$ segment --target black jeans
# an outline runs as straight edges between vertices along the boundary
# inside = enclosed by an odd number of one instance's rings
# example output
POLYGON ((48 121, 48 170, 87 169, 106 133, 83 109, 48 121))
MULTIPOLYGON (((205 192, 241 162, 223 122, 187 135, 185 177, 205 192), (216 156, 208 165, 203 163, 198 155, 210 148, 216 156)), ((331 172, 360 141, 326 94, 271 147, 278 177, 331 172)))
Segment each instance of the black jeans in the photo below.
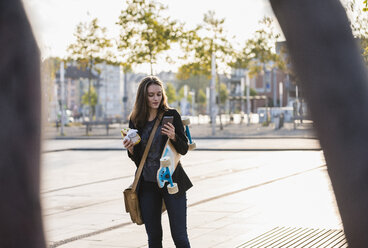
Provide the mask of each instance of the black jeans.
POLYGON ((169 218, 171 235, 177 248, 190 248, 187 232, 186 214, 187 212, 187 204, 186 193, 180 196, 170 195, 167 191, 166 186, 162 189, 159 188, 157 183, 143 181, 142 179, 139 190, 139 200, 142 216, 148 237, 149 248, 162 248, 162 230, 161 219, 162 199, 164 199, 169 218))

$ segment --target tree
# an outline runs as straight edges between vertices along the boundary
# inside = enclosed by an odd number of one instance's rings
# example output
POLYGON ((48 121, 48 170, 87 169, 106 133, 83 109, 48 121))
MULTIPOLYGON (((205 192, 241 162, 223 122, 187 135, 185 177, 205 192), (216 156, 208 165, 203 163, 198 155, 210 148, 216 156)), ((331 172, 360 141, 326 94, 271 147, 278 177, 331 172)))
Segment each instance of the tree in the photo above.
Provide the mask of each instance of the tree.
POLYGON ((228 99, 228 92, 226 84, 222 83, 220 83, 219 98, 219 103, 220 101, 221 105, 224 105, 225 104, 227 99, 228 99))
MULTIPOLYGON (((252 96, 256 96, 257 94, 256 90, 254 88, 250 88, 250 90, 249 95, 252 96)), ((244 95, 246 95, 247 87, 245 87, 244 91, 244 95)))
POLYGON ((208 77, 204 75, 190 75, 189 78, 185 79, 179 79, 176 81, 177 87, 178 88, 180 88, 184 86, 184 85, 188 85, 188 87, 198 93, 199 89, 205 90, 208 86, 209 84, 208 77))
POLYGON ((274 46, 276 42, 280 35, 275 32, 273 28, 273 20, 269 17, 265 17, 260 21, 261 27, 254 34, 253 38, 247 40, 244 48, 241 53, 244 56, 243 63, 248 63, 249 73, 251 77, 256 75, 259 73, 265 73, 266 65, 270 65, 271 69, 277 67, 284 70, 284 64, 282 59, 279 55, 274 52, 274 46))
POLYGON ((207 99, 205 92, 201 89, 199 89, 197 96, 198 101, 200 109, 200 113, 204 114, 206 112, 205 110, 207 99))
POLYGON ((128 0, 126 8, 122 10, 117 23, 120 27, 121 31, 118 43, 118 49, 122 52, 127 64, 135 64, 150 63, 151 75, 153 74, 153 64, 155 64, 158 56, 161 52, 169 50, 173 42, 177 42, 180 38, 182 34, 182 25, 175 21, 171 20, 167 17, 163 17, 162 12, 168 8, 154 1, 142 0, 128 0))
POLYGON ((252 37, 246 41, 242 51, 236 52, 233 60, 230 64, 235 68, 244 68, 248 70, 248 74, 251 78, 256 76, 260 74, 263 76, 263 82, 265 82, 265 72, 267 69, 272 70, 276 68, 286 71, 285 62, 282 56, 278 55, 275 51, 275 46, 276 42, 280 35, 274 31, 273 20, 269 17, 265 17, 259 21, 260 28, 256 30, 252 37))
MULTIPOLYGON (((95 108, 97 104, 98 100, 98 97, 95 89, 92 85, 91 87, 82 97, 82 104, 86 105, 90 107, 90 112, 92 112, 92 115, 89 116, 94 116, 95 112, 95 108)), ((90 120, 91 122, 91 119, 90 120)))
MULTIPOLYGON (((223 26, 225 21, 224 18, 217 19, 214 11, 210 11, 204 14, 203 23, 200 25, 193 31, 188 34, 191 42, 181 43, 186 53, 192 54, 191 62, 183 65, 179 68, 177 75, 178 79, 187 79, 192 75, 204 75, 209 79, 211 76, 211 70, 212 54, 214 53, 216 57, 217 79, 220 71, 224 72, 229 68, 229 64, 233 53, 233 49, 231 43, 230 43, 223 26), (198 34, 202 32, 202 37, 198 34)), ((220 127, 222 128, 221 112, 220 114, 220 127)), ((218 82, 218 93, 220 91, 218 82)), ((190 58, 190 55, 185 56, 190 58)))
POLYGON ((223 18, 217 19, 214 11, 210 11, 204 14, 203 23, 196 28, 196 29, 186 33, 186 38, 181 43, 182 46, 186 54, 185 58, 191 61, 179 67, 177 75, 178 79, 187 79, 192 75, 204 75, 210 78, 211 72, 211 67, 212 53, 215 53, 216 57, 216 67, 223 71, 228 70, 228 64, 231 60, 233 49, 231 43, 230 43, 225 31, 224 26, 225 19, 223 18), (198 34, 202 33, 202 35, 198 34))
MULTIPOLYGON (((76 28, 74 35, 76 39, 75 43, 72 43, 67 49, 70 54, 71 59, 76 60, 83 69, 88 71, 88 96, 92 96, 91 90, 92 72, 95 71, 99 71, 96 67, 96 63, 106 62, 111 63, 115 60, 113 55, 109 48, 113 47, 112 46, 111 40, 106 37, 106 28, 102 27, 98 24, 98 19, 94 18, 90 23, 79 23, 76 28)), ((88 106, 92 106, 90 97, 88 101, 88 106)), ((88 111, 90 112, 89 119, 92 120, 92 111, 88 111)))
POLYGON ((173 83, 167 83, 167 86, 165 90, 166 92, 168 103, 170 104, 176 101, 177 99, 175 87, 171 84, 173 83))
MULTIPOLYGON (((184 92, 184 86, 180 88, 179 91, 178 96, 179 94, 179 100, 184 98, 185 97, 184 92)), ((188 89, 186 100, 191 103, 192 99, 192 97, 189 93, 189 86, 188 89)))
POLYGON ((54 96, 55 92, 54 85, 56 77, 56 74, 60 67, 60 63, 62 59, 61 59, 57 57, 49 57, 42 61, 41 66, 41 81, 43 82, 43 86, 42 90, 45 98, 44 98, 48 107, 47 111, 48 117, 55 115, 56 115, 57 110, 55 105, 54 107, 52 103, 57 101, 54 96), (56 108, 54 109, 50 109, 51 106, 56 108), (50 113, 53 112, 55 113, 50 113))
MULTIPOLYGON (((366 14, 367 13, 364 13, 356 3, 355 0, 350 0, 345 8, 350 19, 350 26, 351 26, 354 38, 358 39, 362 49, 362 55, 365 63, 368 67, 368 28, 367 30, 368 24, 368 18, 366 14)), ((366 1, 363 3, 365 4, 368 2, 366 1)))

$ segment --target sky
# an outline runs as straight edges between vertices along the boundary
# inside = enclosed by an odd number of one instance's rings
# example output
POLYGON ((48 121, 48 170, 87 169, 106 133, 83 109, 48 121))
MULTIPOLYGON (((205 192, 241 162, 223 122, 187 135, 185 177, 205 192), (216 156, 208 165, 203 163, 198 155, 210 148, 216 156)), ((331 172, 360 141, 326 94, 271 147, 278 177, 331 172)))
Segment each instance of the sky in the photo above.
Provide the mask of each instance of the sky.
MULTIPOLYGON (((75 40, 73 34, 78 23, 83 22, 87 22, 96 17, 99 19, 101 25, 107 27, 110 36, 117 36, 119 30, 115 24, 121 11, 127 3, 123 0, 23 0, 24 5, 35 35, 41 50, 42 57, 57 56, 64 58, 67 56, 66 48, 75 40)), ((236 46, 240 46, 244 43, 246 39, 250 38, 258 26, 258 21, 265 16, 274 17, 268 0, 228 0, 224 1, 216 0, 157 0, 168 7, 166 14, 171 18, 185 23, 187 28, 192 28, 201 23, 203 19, 203 15, 210 10, 215 11, 218 18, 225 18, 225 28, 228 32, 229 39, 233 40, 236 46), (234 35, 237 39, 231 39, 234 35)), ((157 71, 167 71, 171 70, 175 71, 179 64, 169 64, 162 61, 155 67, 157 71)), ((147 64, 136 68, 138 71, 149 73, 149 67, 147 64)))

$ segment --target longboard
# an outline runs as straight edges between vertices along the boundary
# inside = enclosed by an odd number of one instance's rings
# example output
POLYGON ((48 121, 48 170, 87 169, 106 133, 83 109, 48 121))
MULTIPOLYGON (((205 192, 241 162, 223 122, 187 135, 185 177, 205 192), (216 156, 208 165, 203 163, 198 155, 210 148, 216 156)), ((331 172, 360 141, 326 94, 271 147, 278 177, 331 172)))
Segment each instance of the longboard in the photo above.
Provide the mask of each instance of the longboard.
MULTIPOLYGON (((169 138, 164 148, 160 161, 160 167, 157 172, 157 181, 160 188, 164 187, 166 182, 168 183, 167 187, 169 194, 176 194, 179 190, 177 183, 173 182, 172 176, 176 168, 181 156, 175 149, 169 138)), ((189 129, 190 119, 188 118, 182 118, 183 125, 185 125, 185 131, 189 141, 189 150, 195 149, 196 145, 193 141, 191 137, 189 129)))

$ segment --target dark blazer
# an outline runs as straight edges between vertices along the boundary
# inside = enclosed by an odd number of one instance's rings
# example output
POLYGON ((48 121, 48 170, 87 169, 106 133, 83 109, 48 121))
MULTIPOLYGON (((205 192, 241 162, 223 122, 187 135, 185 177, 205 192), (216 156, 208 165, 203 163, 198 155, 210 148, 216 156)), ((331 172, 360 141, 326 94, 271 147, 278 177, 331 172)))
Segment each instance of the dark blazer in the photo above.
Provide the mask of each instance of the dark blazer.
MULTIPOLYGON (((174 109, 170 109, 165 112, 163 116, 174 116, 173 122, 174 128, 175 126, 176 141, 171 141, 177 152, 184 156, 188 150, 188 140, 185 134, 184 127, 182 123, 180 114, 174 109)), ((176 195, 181 195, 193 186, 189 178, 185 172, 182 166, 180 160, 178 165, 173 175, 173 181, 177 183, 179 191, 176 195)), ((137 167, 138 167, 144 152, 142 145, 142 141, 140 143, 134 146, 132 155, 128 150, 128 156, 133 160, 137 167)), ((129 122, 129 128, 137 129, 140 136, 142 133, 142 129, 136 128, 131 120, 129 122)), ((161 155, 165 145, 168 138, 165 134, 163 139, 163 144, 160 150, 161 155)), ((162 125, 162 119, 161 122, 162 125)))

